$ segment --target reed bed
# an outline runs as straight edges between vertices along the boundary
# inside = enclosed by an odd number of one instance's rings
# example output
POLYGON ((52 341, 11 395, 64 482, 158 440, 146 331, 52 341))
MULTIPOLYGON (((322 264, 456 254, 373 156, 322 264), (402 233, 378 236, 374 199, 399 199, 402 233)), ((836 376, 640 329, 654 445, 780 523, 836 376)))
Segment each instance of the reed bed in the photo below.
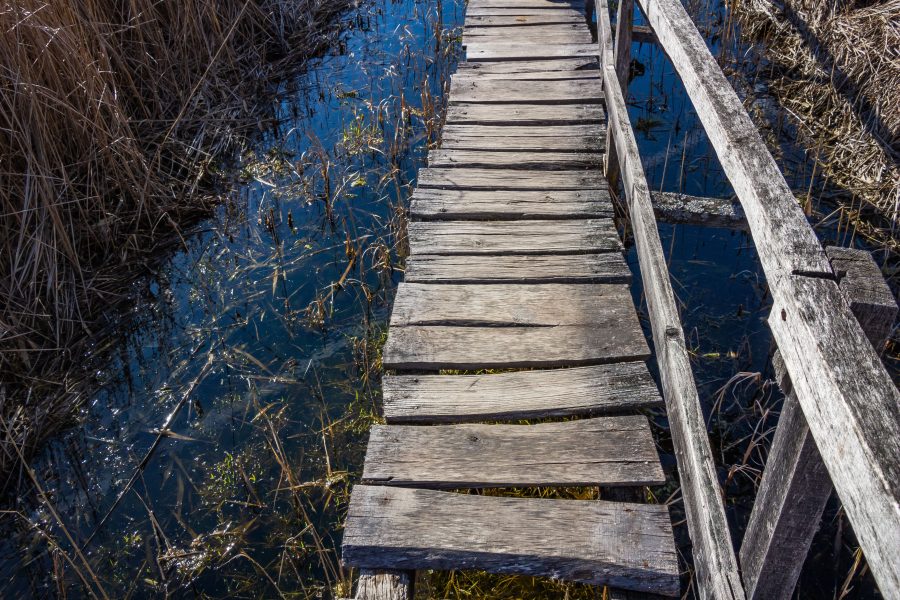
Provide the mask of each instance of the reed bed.
POLYGON ((335 16, 350 4, 342 0, 133 0, 125 3, 114 0, 0 1, 0 250, 0 431, 0 489, 20 478, 18 448, 28 457, 43 440, 69 421, 80 401, 81 364, 103 309, 126 300, 129 280, 152 264, 164 245, 178 239, 180 228, 208 212, 217 203, 215 166, 249 134, 265 128, 265 110, 277 84, 302 66, 303 60, 322 51, 339 35, 335 16))
POLYGON ((897 250, 897 222, 900 215, 900 106, 895 99, 900 77, 900 0, 730 0, 745 36, 750 40, 764 42, 773 93, 797 122, 801 140, 814 158, 822 176, 846 192, 842 209, 863 235, 880 245, 897 250))

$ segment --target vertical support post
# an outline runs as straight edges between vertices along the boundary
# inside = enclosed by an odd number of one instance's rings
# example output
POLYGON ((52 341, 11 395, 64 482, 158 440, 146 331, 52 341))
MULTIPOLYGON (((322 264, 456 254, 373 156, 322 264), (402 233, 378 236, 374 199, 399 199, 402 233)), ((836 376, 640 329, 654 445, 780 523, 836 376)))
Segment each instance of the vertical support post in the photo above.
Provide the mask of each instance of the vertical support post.
MULTIPOLYGON (((613 58, 614 58, 616 75, 623 93, 627 97, 627 89, 631 58, 631 51, 634 5, 632 0, 620 0, 618 6, 613 58)), ((618 184, 619 174, 618 156, 612 136, 612 128, 607 127, 605 173, 611 189, 615 190, 618 184)))
MULTIPOLYGON (((780 355, 776 353, 775 362, 776 375, 786 397, 758 493, 740 552, 741 567, 748 600, 789 599, 792 595, 828 499, 833 489, 830 477, 810 432, 780 355)), ((898 311, 897 305, 878 267, 868 252, 852 249, 829 247, 826 252, 838 277, 840 290, 876 350, 881 348, 889 335, 898 311)))
POLYGON ((357 586, 355 600, 413 600, 412 584, 413 579, 412 572, 400 571, 381 571, 361 570, 357 586))

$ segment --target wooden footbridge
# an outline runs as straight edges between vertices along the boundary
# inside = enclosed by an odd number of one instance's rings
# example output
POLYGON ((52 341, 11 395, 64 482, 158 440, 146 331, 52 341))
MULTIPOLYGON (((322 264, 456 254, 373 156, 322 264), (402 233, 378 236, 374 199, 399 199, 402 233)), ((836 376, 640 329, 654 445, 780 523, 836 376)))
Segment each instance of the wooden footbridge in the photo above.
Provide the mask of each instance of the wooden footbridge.
POLYGON ((775 302, 770 323, 780 350, 786 417, 777 435, 759 499, 738 560, 725 517, 720 489, 646 183, 623 98, 632 38, 632 1, 620 0, 614 40, 606 0, 597 0, 598 42, 593 40, 583 11, 561 0, 469 0, 464 33, 467 58, 453 78, 441 147, 431 152, 411 201, 408 268, 396 296, 384 358, 384 411, 386 423, 372 429, 361 484, 354 487, 343 539, 343 563, 361 569, 357 599, 410 598, 411 571, 467 569, 541 576, 607 586, 612 598, 635 593, 677 596, 681 593, 678 560, 668 508, 644 502, 640 489, 665 482, 648 419, 638 409, 665 404, 674 440, 700 596, 716 598, 789 598, 833 480, 885 597, 898 598, 900 531, 898 452, 900 397, 866 337, 882 338, 897 309, 869 258, 834 251, 843 268, 834 270, 754 128, 678 0, 639 0, 651 27, 640 34, 662 45, 681 74, 746 214, 775 302), (609 190, 621 180, 640 263, 662 393, 644 362, 652 355, 637 317, 609 190), (508 488, 559 488, 597 486, 600 500, 569 500, 506 494, 508 488), (869 326, 864 331, 851 309, 869 326))

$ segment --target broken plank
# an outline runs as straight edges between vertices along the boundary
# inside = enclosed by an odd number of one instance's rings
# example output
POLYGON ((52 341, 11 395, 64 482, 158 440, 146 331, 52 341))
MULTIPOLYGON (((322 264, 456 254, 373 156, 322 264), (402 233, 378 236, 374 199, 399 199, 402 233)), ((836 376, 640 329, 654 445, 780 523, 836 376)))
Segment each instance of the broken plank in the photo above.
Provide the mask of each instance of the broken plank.
POLYGON ((446 122, 450 124, 521 125, 568 125, 601 123, 605 122, 605 111, 601 104, 579 104, 556 106, 533 104, 519 104, 499 105, 472 103, 463 103, 451 101, 446 114, 446 122))
POLYGON ((412 254, 459 254, 482 255, 523 254, 583 254, 607 251, 622 251, 622 245, 613 221, 609 219, 591 219, 587 220, 481 221, 447 221, 411 222, 408 226, 408 237, 412 254))
POLYGON ((629 286, 621 284, 538 284, 525 286, 517 284, 497 284, 493 285, 457 284, 435 285, 405 282, 399 284, 390 321, 391 326, 432 325, 475 326, 541 326, 605 324, 619 322, 626 326, 636 317, 629 286))
POLYGON ((418 489, 358 485, 353 488, 343 539, 343 561, 346 565, 371 568, 442 569, 476 569, 490 572, 542 576, 676 596, 679 591, 678 563, 668 511, 665 506, 606 502, 481 496, 418 489))
POLYGON ((405 425, 374 425, 370 432, 362 478, 362 483, 398 486, 460 489, 477 488, 563 486, 629 486, 662 485, 665 480, 647 418, 641 414, 529 425, 467 424, 425 426, 405 425))
POLYGON ((649 358, 649 351, 635 314, 632 323, 618 323, 547 327, 474 327, 428 326, 391 327, 384 350, 383 364, 386 369, 457 370, 468 370, 518 368, 549 368, 610 363, 649 358))
POLYGON ((564 171, 574 169, 595 169, 599 172, 601 165, 601 155, 596 152, 592 153, 572 151, 565 152, 551 151, 509 151, 471 150, 447 148, 429 151, 428 161, 429 167, 465 168, 463 167, 510 169, 539 169, 547 171, 564 171))
POLYGON ((386 375, 383 380, 384 416, 388 423, 420 423, 534 419, 556 417, 587 416, 661 406, 662 399, 645 363, 637 361, 575 368, 474 375, 386 375))
POLYGON ((484 80, 475 77, 471 78, 453 78, 450 95, 454 102, 505 104, 523 103, 532 104, 574 104, 578 105, 599 103, 603 101, 602 85, 598 79, 579 79, 555 81, 527 81, 490 79, 484 80))
POLYGON ((589 218, 613 218, 614 210, 607 191, 598 189, 533 191, 512 191, 444 190, 423 188, 418 190, 411 196, 409 213, 413 220, 521 220, 589 218))
POLYGON ((546 172, 537 170, 531 171, 527 170, 483 169, 428 168, 418 171, 418 186, 422 188, 493 190, 497 189, 516 190, 578 190, 586 188, 602 188, 605 183, 603 176, 594 171, 560 171, 546 172))
POLYGON ((629 283, 632 278, 631 272, 621 253, 611 252, 600 254, 572 255, 520 255, 492 256, 489 261, 473 260, 471 256, 412 255, 408 259, 404 279, 409 282, 450 283, 596 283, 629 283))

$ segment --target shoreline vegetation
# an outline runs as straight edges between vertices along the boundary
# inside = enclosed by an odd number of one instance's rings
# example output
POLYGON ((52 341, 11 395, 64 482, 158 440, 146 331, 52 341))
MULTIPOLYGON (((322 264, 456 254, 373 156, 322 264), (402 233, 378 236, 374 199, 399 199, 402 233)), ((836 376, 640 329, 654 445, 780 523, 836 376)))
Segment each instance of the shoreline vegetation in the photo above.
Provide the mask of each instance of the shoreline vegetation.
POLYGON ((81 404, 84 385, 91 378, 84 364, 106 309, 127 303, 131 282, 150 269, 164 250, 184 243, 180 231, 208 215, 222 199, 228 182, 217 175, 217 167, 242 146, 242 142, 264 129, 278 87, 303 69, 304 62, 328 49, 340 36, 338 16, 353 4, 348 0, 186 0, 175 3, 140 0, 124 3, 108 0, 18 0, 0 4, 0 165, 0 241, 0 293, 4 297, 0 320, 0 490, 9 492, 23 477, 20 457, 29 458, 49 438, 73 421, 81 404))
MULTIPOLYGON (((799 141, 812 156, 821 177, 839 191, 837 217, 874 246, 895 255, 900 251, 900 238, 897 227, 900 216, 900 104, 894 100, 900 83, 900 0, 728 0, 747 42, 762 45, 766 63, 759 71, 770 83, 769 89, 797 126, 799 141)), ((812 212, 811 198, 806 198, 806 210, 812 212)))

